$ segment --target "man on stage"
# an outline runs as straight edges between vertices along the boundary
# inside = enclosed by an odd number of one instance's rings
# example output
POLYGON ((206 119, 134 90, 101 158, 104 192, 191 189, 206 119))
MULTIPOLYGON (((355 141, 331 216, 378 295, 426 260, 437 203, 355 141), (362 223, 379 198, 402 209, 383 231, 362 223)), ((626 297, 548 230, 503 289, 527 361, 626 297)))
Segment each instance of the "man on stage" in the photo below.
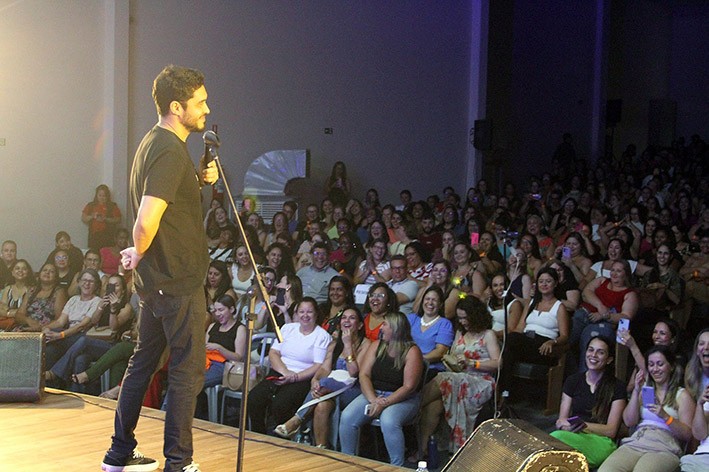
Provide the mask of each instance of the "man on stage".
POLYGON ((135 155, 130 180, 130 194, 134 210, 137 214, 133 230, 134 246, 122 251, 122 264, 127 269, 134 269, 135 286, 140 298, 139 340, 124 377, 116 411, 112 443, 103 460, 102 470, 108 472, 151 471, 158 468, 158 462, 139 454, 134 433, 145 392, 165 348, 170 350, 168 396, 164 436, 165 471, 199 472, 198 466, 193 462, 192 423, 196 398, 203 384, 205 359, 204 326, 206 303, 202 286, 209 262, 206 237, 202 224, 200 189, 202 183, 212 184, 218 179, 218 173, 213 162, 206 166, 201 163, 199 173, 195 170, 185 142, 190 133, 204 130, 209 111, 203 73, 196 70, 171 65, 162 70, 154 81, 152 94, 159 114, 158 122, 144 137, 135 155))

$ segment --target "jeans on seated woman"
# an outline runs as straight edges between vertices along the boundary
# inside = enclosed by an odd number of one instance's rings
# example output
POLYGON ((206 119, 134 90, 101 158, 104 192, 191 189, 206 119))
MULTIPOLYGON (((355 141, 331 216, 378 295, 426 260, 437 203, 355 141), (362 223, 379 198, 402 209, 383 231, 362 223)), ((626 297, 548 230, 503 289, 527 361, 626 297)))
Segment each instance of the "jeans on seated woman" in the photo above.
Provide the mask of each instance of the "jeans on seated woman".
MULTIPOLYGON (((419 410, 421 398, 420 392, 416 394, 403 401, 391 405, 384 409, 379 417, 382 433, 390 459, 390 463, 394 465, 404 465, 405 449, 403 427, 414 420, 419 410)), ((357 452, 357 446, 359 439, 359 431, 361 426, 371 423, 374 418, 365 414, 365 407, 371 403, 364 395, 359 395, 345 409, 342 413, 340 423, 340 438, 342 453, 353 455, 357 452)), ((375 391, 378 397, 388 397, 392 392, 375 391)))

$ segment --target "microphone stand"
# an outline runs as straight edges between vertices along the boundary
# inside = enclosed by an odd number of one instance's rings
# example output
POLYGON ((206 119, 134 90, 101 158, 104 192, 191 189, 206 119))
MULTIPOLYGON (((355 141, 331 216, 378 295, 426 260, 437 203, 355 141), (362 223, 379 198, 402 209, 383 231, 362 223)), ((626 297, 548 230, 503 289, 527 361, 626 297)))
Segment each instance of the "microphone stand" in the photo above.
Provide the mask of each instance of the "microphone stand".
MULTIPOLYGON (((510 280, 508 287, 502 292, 502 301, 504 321, 503 341, 500 356, 500 360, 505 350, 508 330, 508 308, 507 295, 512 284, 512 280, 510 280)), ((503 259, 507 265, 507 247, 512 244, 513 238, 509 235, 509 230, 505 230, 503 238, 503 259)), ((493 415, 497 420, 502 413, 497 402, 497 396, 495 393, 495 411, 493 415)), ((506 398, 505 391, 502 392, 503 398, 506 398)), ((496 382, 495 388, 496 391, 499 384, 496 382)), ((511 410, 510 406, 506 405, 507 408, 511 410)), ((499 369, 498 367, 498 381, 499 379, 499 369)))
MULTIPOLYGON (((220 146, 220 141, 215 131, 206 131, 202 137, 209 152, 205 157, 205 165, 210 157, 215 161, 218 171, 222 178, 227 196, 235 215, 238 228, 244 244, 247 250, 250 262, 253 268, 258 290, 265 304, 273 326, 278 341, 282 343, 283 339, 270 303, 269 296, 266 290, 256 262, 228 183, 216 149, 220 146)), ((240 424, 236 468, 236 472, 242 472, 245 441, 246 421, 248 409, 248 403, 251 360, 252 334, 256 317, 255 310, 255 298, 256 292, 250 290, 245 295, 250 296, 249 311, 247 318, 248 339, 246 355, 244 361, 244 380, 242 384, 242 394, 240 416, 240 424)))

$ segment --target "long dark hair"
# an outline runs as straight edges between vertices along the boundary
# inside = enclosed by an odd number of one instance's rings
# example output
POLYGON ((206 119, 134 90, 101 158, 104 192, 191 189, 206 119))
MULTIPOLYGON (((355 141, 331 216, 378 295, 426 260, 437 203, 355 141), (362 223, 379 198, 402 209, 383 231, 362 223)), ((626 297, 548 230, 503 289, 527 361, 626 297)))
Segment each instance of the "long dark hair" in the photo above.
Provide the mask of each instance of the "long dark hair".
POLYGON ((608 354, 613 360, 604 367, 603 374, 596 387, 596 400, 591 411, 592 418, 594 422, 606 424, 610 413, 615 391, 616 380, 613 354, 615 351, 615 345, 612 340, 604 336, 598 335, 592 338, 586 346, 585 353, 591 342, 597 339, 606 345, 608 354))
MULTIPOLYGON (((550 276, 554 281, 556 285, 553 292, 554 297, 559 300, 563 300, 564 296, 559 285, 559 279, 556 270, 549 267, 543 267, 537 275, 537 281, 541 275, 546 274, 550 276)), ((537 289, 529 305, 528 314, 531 313, 541 300, 542 296, 541 292, 537 289)))
MULTIPOLYGON (((469 326, 469 331, 473 333, 479 333, 492 328, 492 317, 484 303, 474 296, 467 296, 459 300, 456 306, 456 310, 461 310, 465 312, 469 326)), ((455 330, 465 334, 467 331, 458 320, 457 315, 455 316, 455 330)))
MULTIPOLYGON (((359 347, 366 336, 366 333, 361 312, 355 305, 345 307, 343 311, 352 310, 356 313, 360 322, 360 326, 356 333, 356 339, 354 339, 354 350, 353 354, 356 358, 356 351, 359 347)), ((341 316, 338 320, 333 338, 336 342, 333 354, 333 366, 344 349, 344 345, 342 339, 340 321, 341 323, 341 316)))
POLYGON ((216 289, 214 297, 210 299, 208 292, 208 282, 205 277, 204 289, 208 305, 217 300, 227 292, 231 286, 231 279, 227 265, 224 261, 218 260, 214 260, 209 263, 209 268, 213 268, 221 274, 221 279, 216 289))
MULTIPOLYGON (((667 389, 662 406, 667 406, 671 408, 678 408, 677 399, 677 391, 681 386, 682 374, 682 370, 677 364, 677 360, 676 356, 671 348, 667 346, 655 345, 648 350, 645 355, 646 365, 649 365, 649 358, 651 354, 659 353, 663 356, 672 369, 669 376, 667 389)), ((655 387, 655 382, 651 375, 647 375, 646 384, 655 387)))
POLYGON ((355 304, 352 285, 349 279, 340 275, 338 275, 331 278, 328 284, 328 296, 325 302, 321 303, 319 311, 320 317, 317 321, 317 325, 322 325, 329 314, 332 307, 332 303, 329 297, 329 292, 333 283, 339 283, 344 287, 345 295, 344 310, 354 306, 355 304))
POLYGON ((369 297, 373 294, 375 290, 379 288, 383 288, 387 295, 387 299, 386 312, 389 313, 398 311, 398 303, 396 295, 390 287, 384 282, 377 282, 371 286, 368 292, 366 301, 364 305, 364 313, 371 313, 371 307, 369 303, 369 297))
POLYGON ((424 300, 426 296, 429 292, 435 292, 438 296, 440 305, 436 314, 437 315, 443 317, 445 316, 445 300, 443 291, 440 287, 436 285, 432 285, 425 290, 421 299, 421 302, 417 314, 421 318, 424 314, 424 300))

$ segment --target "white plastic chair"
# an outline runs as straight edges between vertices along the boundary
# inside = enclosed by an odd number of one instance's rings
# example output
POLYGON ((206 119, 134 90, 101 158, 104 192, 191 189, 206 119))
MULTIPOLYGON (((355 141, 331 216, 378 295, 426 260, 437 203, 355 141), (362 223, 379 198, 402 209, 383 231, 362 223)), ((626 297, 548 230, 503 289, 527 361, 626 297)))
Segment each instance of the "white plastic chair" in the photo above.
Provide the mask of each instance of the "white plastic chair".
MULTIPOLYGON (((208 420, 212 422, 218 422, 223 424, 224 420, 224 411, 226 398, 233 398, 241 400, 242 394, 241 390, 236 391, 228 389, 219 384, 216 386, 205 388, 205 393, 207 397, 208 409, 208 420), (221 413, 219 414, 218 398, 220 391, 223 391, 221 406, 221 413)), ((257 371, 260 371, 264 365, 266 360, 267 347, 271 345, 276 338, 275 333, 260 333, 252 335, 252 346, 261 341, 259 359, 257 371)))

